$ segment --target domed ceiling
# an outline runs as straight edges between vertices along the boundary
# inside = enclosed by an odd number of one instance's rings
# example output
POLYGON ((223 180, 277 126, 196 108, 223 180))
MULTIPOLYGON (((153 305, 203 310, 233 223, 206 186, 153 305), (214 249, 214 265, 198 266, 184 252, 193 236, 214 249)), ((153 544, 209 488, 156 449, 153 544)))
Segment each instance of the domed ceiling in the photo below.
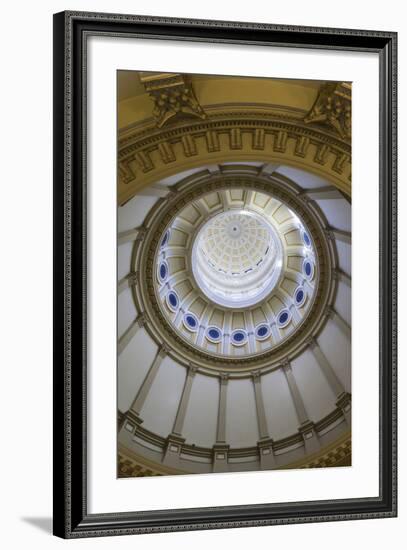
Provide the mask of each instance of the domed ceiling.
POLYGON ((313 301, 319 278, 318 258, 315 254, 309 231, 296 213, 269 192, 253 189, 248 192, 242 187, 234 187, 232 182, 221 191, 205 193, 180 210, 165 229, 157 247, 155 291, 162 313, 171 329, 175 330, 186 342, 214 356, 246 358, 276 346, 286 339, 306 318, 313 301), (293 261, 294 253, 296 261, 295 267, 293 261))
MULTIPOLYGON (((118 212, 118 405, 119 413, 118 466, 119 476, 214 472, 348 464, 350 455, 351 273, 351 209, 344 183, 323 164, 317 169, 303 157, 301 168, 271 149, 265 161, 262 149, 246 151, 246 159, 234 157, 233 141, 220 141, 218 152, 214 147, 215 162, 194 150, 193 143, 183 138, 183 152, 190 152, 186 163, 163 145, 164 164, 158 163, 154 181, 149 183, 149 159, 141 151, 136 159, 146 169, 145 185, 141 188, 137 178, 119 185, 119 196, 124 198, 118 212)), ((136 124, 123 126, 118 159, 134 140, 136 124)), ((305 85, 307 104, 302 117, 307 116, 318 97, 319 85, 305 85)), ((146 117, 139 128, 143 136, 164 136, 167 123, 159 132, 146 117)), ((196 129, 211 122, 213 105, 197 111, 196 129)), ((193 131, 189 117, 170 122, 175 131, 193 131)), ((320 135, 346 150, 347 144, 329 129, 320 135)), ((284 84, 291 102, 298 92, 298 82, 284 84)), ((234 120, 232 106, 222 106, 223 119, 234 120)), ((129 84, 124 100, 126 113, 133 98, 129 84)), ((299 111, 285 105, 299 128, 299 111)), ((142 86, 133 92, 142 95, 142 86)), ((127 167, 120 176, 128 177, 127 167)))

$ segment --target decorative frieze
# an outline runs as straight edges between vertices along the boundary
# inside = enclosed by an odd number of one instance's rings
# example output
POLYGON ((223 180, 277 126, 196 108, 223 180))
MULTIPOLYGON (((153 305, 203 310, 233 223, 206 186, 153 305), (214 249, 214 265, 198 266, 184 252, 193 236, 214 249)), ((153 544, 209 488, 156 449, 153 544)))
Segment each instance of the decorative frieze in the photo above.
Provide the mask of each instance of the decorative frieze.
POLYGON ((240 128, 232 128, 230 131, 230 147, 232 150, 241 149, 242 147, 242 136, 240 128))
POLYGON ((342 174, 344 170, 344 168, 346 164, 350 164, 350 156, 345 153, 341 153, 343 154, 336 155, 335 160, 332 166, 332 170, 337 173, 342 174))
POLYGON ((191 135, 186 135, 182 137, 182 144, 184 148, 184 152, 187 157, 189 157, 197 154, 197 150, 194 139, 191 135))
POLYGON ((283 154, 286 150, 288 138, 288 133, 285 131, 281 131, 280 129, 275 136, 274 143, 274 150, 278 152, 283 152, 283 154))
POLYGON ((265 146, 265 130, 261 128, 256 128, 253 135, 253 149, 258 150, 263 150, 265 146))
POLYGON ((261 160, 270 160, 270 152, 279 156, 279 162, 298 165, 298 161, 306 167, 313 168, 345 193, 350 196, 350 149, 349 145, 318 129, 305 127, 297 121, 291 123, 266 119, 240 118, 228 116, 229 120, 208 119, 197 123, 175 125, 171 132, 164 130, 158 135, 152 132, 122 139, 119 143, 119 200, 121 204, 127 201, 136 192, 147 185, 157 182, 155 174, 159 173, 161 178, 167 165, 175 163, 193 165, 197 162, 201 165, 213 163, 212 154, 222 154, 230 160, 256 156, 261 160), (268 142, 273 147, 271 152, 267 146, 268 142), (128 185, 134 180, 134 185, 128 185))
POLYGON ((130 166, 130 162, 132 158, 128 159, 127 159, 120 162, 118 168, 120 181, 121 181, 126 185, 132 181, 136 178, 136 174, 135 173, 130 166))
POLYGON ((143 172, 145 173, 153 169, 154 165, 148 153, 143 151, 139 151, 135 153, 135 158, 143 172))
POLYGON ((304 158, 307 156, 308 149, 310 144, 310 140, 309 137, 303 136, 299 136, 297 139, 295 146, 295 155, 304 158))
POLYGON ((301 468, 324 468, 338 466, 351 466, 351 439, 348 440, 339 445, 335 448, 325 453, 309 462, 304 465, 298 466, 301 468))
POLYGON ((118 457, 117 468, 117 474, 118 478, 138 477, 159 476, 163 474, 157 472, 150 468, 138 463, 133 459, 128 458, 120 453, 119 453, 118 457))
POLYGON ((163 142, 158 145, 158 150, 164 163, 167 164, 171 162, 174 162, 176 158, 172 147, 170 143, 166 141, 167 142, 163 142))
POLYGON ((218 134, 215 130, 209 130, 205 133, 207 149, 208 153, 217 152, 220 150, 220 146, 218 134))
POLYGON ((327 162, 330 151, 329 147, 327 144, 323 144, 318 147, 316 152, 315 154, 314 161, 318 164, 324 165, 327 162))

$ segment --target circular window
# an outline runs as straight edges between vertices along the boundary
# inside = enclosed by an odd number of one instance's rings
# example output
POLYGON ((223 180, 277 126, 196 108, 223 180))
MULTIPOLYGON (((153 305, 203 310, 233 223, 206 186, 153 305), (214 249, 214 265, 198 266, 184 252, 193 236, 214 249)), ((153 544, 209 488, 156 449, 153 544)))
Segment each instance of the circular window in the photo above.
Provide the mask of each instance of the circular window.
POLYGON ((168 243, 170 235, 170 230, 168 229, 165 233, 161 241, 160 247, 162 248, 166 246, 168 243))
POLYGON ((305 303, 306 295, 304 290, 303 287, 298 287, 295 292, 294 298, 297 306, 300 307, 305 303))
POLYGON ((265 324, 261 324, 256 327, 255 331, 255 335, 256 339, 261 341, 267 339, 270 335, 271 331, 269 325, 265 324))
POLYGON ((291 314, 289 310, 287 309, 283 309, 278 315, 277 321, 280 328, 284 328, 285 327, 290 323, 291 319, 291 314))
POLYGON ((167 294, 166 298, 166 302, 169 309, 174 312, 177 310, 179 304, 179 300, 177 295, 175 291, 171 291, 167 294))
POLYGON ((163 283, 164 283, 167 278, 168 274, 169 271, 167 262, 163 261, 159 264, 158 274, 158 278, 162 284, 163 283))
POLYGON ((184 315, 184 319, 183 319, 185 327, 189 330, 193 332, 197 332, 199 324, 197 317, 193 314, 194 313, 188 312, 184 315))
POLYGON ((231 335, 231 341, 233 345, 237 346, 244 345, 247 341, 247 333, 246 331, 241 329, 236 329, 238 330, 233 331, 231 335))
POLYGON ((305 276, 308 280, 312 280, 314 273, 314 268, 313 264, 309 259, 305 259, 303 263, 303 272, 305 276))
POLYGON ((311 240, 307 232, 303 230, 302 233, 302 238, 304 243, 308 248, 311 247, 311 240))
POLYGON ((214 326, 211 326, 207 328, 206 334, 206 338, 210 341, 214 343, 218 343, 220 342, 222 338, 222 334, 219 328, 214 326))

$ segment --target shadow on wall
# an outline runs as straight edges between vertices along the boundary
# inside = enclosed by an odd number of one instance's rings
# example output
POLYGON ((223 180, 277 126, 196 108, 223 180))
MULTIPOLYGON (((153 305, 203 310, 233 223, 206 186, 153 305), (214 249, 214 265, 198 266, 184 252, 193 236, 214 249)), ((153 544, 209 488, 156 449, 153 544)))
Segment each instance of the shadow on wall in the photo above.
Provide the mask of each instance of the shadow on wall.
POLYGON ((49 534, 52 534, 52 518, 50 517, 22 517, 21 520, 27 523, 32 525, 37 528, 49 534))

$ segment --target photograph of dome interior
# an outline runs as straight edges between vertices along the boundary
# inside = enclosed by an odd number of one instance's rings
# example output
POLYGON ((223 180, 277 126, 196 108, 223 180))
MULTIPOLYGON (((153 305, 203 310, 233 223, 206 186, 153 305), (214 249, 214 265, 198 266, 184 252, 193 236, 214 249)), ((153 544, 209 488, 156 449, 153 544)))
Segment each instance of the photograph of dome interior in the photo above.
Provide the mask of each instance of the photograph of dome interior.
POLYGON ((117 474, 121 478, 141 476, 351 466, 351 83, 210 75, 122 71, 117 74, 118 117, 117 258, 118 282, 117 405, 118 409, 117 474))

